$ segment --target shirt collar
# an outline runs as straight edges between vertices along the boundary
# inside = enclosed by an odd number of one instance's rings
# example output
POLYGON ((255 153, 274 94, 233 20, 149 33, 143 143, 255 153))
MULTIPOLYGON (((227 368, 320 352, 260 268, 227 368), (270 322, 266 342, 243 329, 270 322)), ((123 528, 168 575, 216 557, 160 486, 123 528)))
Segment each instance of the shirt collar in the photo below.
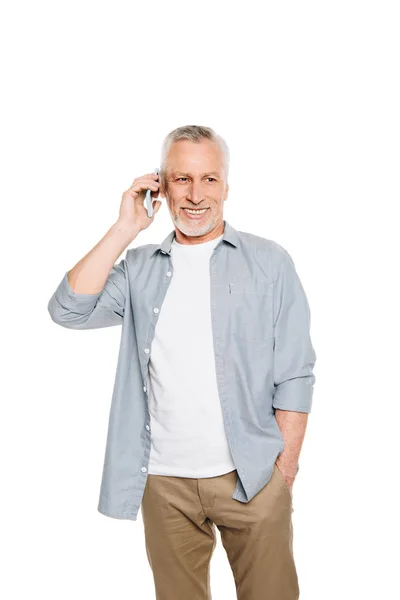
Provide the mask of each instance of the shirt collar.
MULTIPOLYGON (((238 231, 234 228, 224 219, 224 231, 222 241, 226 241, 236 247, 238 244, 238 231)), ((168 234, 161 244, 156 247, 152 254, 152 256, 155 252, 160 251, 164 254, 170 254, 171 250, 171 245, 173 240, 176 236, 175 229, 168 234)))

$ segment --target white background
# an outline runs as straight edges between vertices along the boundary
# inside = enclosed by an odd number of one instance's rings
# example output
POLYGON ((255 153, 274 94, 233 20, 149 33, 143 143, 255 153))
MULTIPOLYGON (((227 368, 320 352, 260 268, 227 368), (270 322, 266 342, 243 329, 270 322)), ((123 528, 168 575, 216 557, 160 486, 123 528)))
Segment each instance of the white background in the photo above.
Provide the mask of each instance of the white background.
MULTIPOLYGON (((312 317, 312 337, 317 356, 314 402, 294 490, 295 552, 303 600, 398 598, 399 470, 398 434, 399 412, 399 220, 395 216, 399 203, 399 22, 397 2, 344 1, 326 2, 151 2, 51 1, 3 2, 0 17, 1 71, 1 313, 2 365, 1 390, 1 542, 5 555, 2 562, 1 596, 6 599, 154 599, 152 574, 146 558, 141 514, 136 522, 107 518, 97 511, 110 404, 121 329, 78 332, 55 326, 47 312, 47 302, 64 274, 97 243, 117 218, 121 194, 137 177, 158 167, 162 138, 175 127, 192 123, 211 126, 226 139, 231 151, 230 193, 223 215, 235 228, 276 240, 291 253, 309 299, 312 317)), ((213 599, 235 599, 234 580, 220 538, 211 563, 213 599)), ((165 200, 152 225, 131 244, 160 243, 173 228, 165 200)))

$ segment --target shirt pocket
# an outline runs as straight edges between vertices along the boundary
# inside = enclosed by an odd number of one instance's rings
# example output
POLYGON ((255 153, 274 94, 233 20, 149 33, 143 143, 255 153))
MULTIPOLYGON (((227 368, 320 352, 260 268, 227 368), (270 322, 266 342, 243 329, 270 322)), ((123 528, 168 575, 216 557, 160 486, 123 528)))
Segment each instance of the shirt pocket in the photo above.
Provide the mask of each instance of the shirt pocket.
POLYGON ((228 284, 229 324, 231 334, 248 342, 262 342, 273 338, 272 297, 272 283, 262 283, 236 281, 228 284))

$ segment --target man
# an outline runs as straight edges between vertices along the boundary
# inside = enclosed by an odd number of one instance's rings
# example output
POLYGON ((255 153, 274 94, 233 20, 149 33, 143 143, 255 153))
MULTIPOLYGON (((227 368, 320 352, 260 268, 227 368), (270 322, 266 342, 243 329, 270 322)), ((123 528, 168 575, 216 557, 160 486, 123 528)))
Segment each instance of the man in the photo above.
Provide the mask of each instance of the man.
POLYGON ((190 600, 211 598, 209 568, 218 528, 232 569, 239 600, 296 600, 300 595, 292 548, 292 489, 313 395, 315 354, 310 338, 310 313, 307 299, 289 253, 276 242, 233 228, 223 217, 224 203, 228 196, 229 151, 224 140, 208 127, 184 126, 173 131, 164 139, 159 176, 150 173, 137 178, 123 195, 118 218, 100 242, 65 275, 49 303, 50 316, 57 324, 74 329, 90 329, 122 324, 121 343, 111 409, 98 511, 110 517, 135 520, 141 506, 149 564, 153 571, 157 600, 190 600), (160 245, 148 244, 129 249, 120 263, 114 262, 141 231, 150 226, 161 205, 158 195, 165 197, 175 228, 160 245), (149 219, 143 201, 146 190, 151 189, 155 213, 149 219))

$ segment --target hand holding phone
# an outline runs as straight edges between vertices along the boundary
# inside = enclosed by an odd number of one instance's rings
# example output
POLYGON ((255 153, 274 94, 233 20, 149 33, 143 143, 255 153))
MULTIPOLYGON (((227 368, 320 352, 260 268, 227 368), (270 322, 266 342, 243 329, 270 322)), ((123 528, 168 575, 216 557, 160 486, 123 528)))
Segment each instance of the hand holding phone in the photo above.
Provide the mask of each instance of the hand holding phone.
POLYGON ((151 196, 152 193, 158 197, 160 186, 158 179, 158 167, 155 172, 146 174, 135 178, 131 186, 123 193, 119 213, 118 221, 125 231, 132 229, 134 235, 150 226, 154 219, 154 217, 162 205, 161 201, 151 196))

